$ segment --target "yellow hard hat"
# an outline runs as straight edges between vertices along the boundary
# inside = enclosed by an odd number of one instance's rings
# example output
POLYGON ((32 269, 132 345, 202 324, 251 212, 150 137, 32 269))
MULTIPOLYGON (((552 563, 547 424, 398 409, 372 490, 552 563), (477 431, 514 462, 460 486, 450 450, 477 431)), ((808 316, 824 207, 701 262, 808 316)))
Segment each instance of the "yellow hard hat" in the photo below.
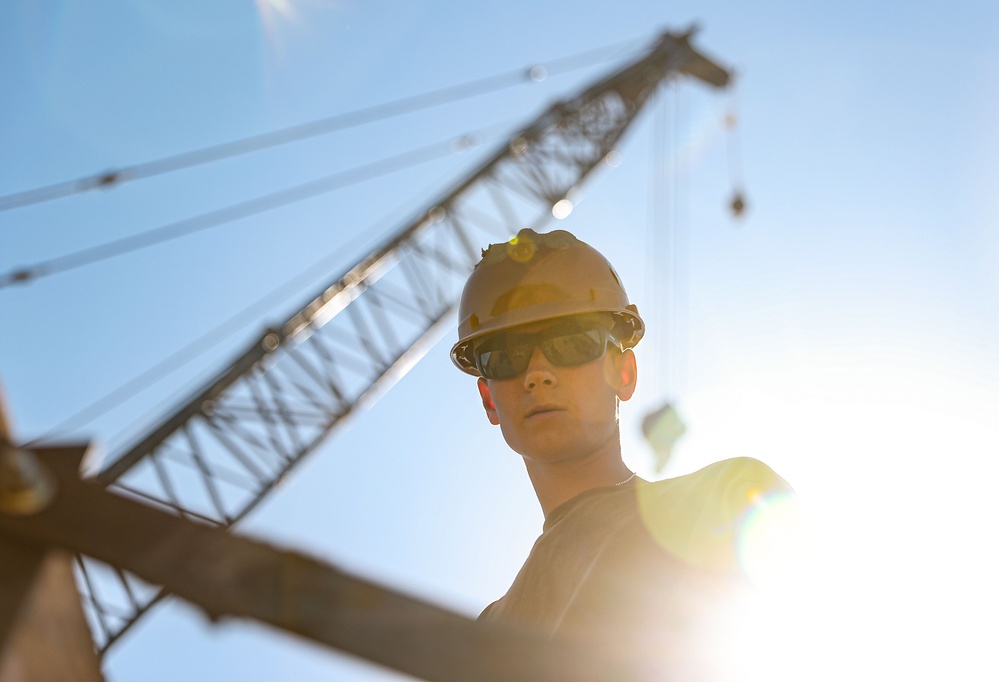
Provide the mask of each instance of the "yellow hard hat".
POLYGON ((509 242, 492 244, 482 252, 482 258, 465 284, 459 306, 458 341, 451 350, 452 361, 460 370, 478 377, 472 353, 472 341, 492 333, 529 323, 571 315, 605 312, 616 316, 616 338, 625 349, 635 346, 644 334, 645 326, 636 306, 630 303, 620 279, 608 261, 595 249, 563 229, 541 234, 525 227, 509 242))

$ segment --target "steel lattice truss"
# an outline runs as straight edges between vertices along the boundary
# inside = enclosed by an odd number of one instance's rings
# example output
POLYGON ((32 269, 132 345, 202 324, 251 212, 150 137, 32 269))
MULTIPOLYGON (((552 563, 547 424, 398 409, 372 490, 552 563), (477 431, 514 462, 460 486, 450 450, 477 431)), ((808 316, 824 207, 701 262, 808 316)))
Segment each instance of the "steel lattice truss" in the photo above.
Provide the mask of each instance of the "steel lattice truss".
MULTIPOLYGON (((729 74, 693 50, 684 36, 665 34, 648 54, 574 97, 553 106, 494 154, 487 162, 398 231, 395 237, 330 285, 280 328, 269 330, 246 353, 97 476, 109 488, 187 517, 227 529, 249 513, 292 468, 359 409, 408 371, 449 323, 463 283, 479 257, 478 247, 508 238, 523 226, 539 227, 552 217, 553 204, 569 196, 614 147, 655 88, 671 74, 686 73, 717 87, 727 85, 729 74)), ((81 591, 99 650, 104 653, 164 593, 112 567, 81 556, 78 561, 81 591)))

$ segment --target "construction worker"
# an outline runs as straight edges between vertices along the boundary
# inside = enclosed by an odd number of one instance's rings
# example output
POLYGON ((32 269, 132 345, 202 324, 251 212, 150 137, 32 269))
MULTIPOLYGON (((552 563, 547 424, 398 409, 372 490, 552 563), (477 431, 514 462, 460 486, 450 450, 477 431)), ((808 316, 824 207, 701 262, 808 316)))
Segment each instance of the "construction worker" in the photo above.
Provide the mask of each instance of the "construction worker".
POLYGON ((600 647, 610 655, 639 656, 680 680, 723 679, 730 662, 721 648, 728 626, 727 614, 749 581, 741 554, 744 524, 762 507, 791 489, 765 464, 746 458, 722 461, 686 476, 649 483, 634 474, 622 460, 618 408, 636 390, 637 366, 633 348, 642 338, 646 327, 613 268, 599 252, 564 230, 541 234, 525 228, 510 242, 490 245, 465 285, 459 309, 458 341, 450 353, 456 367, 477 378, 479 395, 489 422, 500 427, 506 443, 522 457, 545 518, 542 532, 507 594, 487 607, 479 619, 515 624, 549 636, 572 638, 600 647))

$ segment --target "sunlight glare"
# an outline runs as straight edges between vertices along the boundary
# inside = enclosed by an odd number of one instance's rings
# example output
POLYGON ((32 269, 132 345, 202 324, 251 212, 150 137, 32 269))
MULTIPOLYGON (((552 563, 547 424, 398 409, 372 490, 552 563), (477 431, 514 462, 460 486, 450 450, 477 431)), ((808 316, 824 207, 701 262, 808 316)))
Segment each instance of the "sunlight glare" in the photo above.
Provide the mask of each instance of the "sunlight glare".
POLYGON ((573 203, 567 199, 561 199, 552 206, 552 215, 558 220, 562 220, 568 217, 573 211, 573 203))
POLYGON ((280 48, 279 33, 281 23, 292 23, 299 19, 297 8, 293 5, 294 0, 255 0, 255 2, 262 26, 269 42, 276 48, 280 48))
POLYGON ((254 0, 262 17, 274 16, 277 15, 286 18, 294 18, 296 13, 291 0, 254 0))
POLYGON ((981 670, 988 656, 982 625, 999 605, 999 590, 991 585, 999 564, 981 540, 989 536, 992 492, 999 470, 994 454, 999 443, 999 430, 994 419, 995 395, 980 379, 896 350, 889 361, 866 357, 846 358, 823 352, 797 356, 793 365, 779 359, 726 376, 726 385, 688 395, 682 406, 691 430, 674 455, 673 471, 689 471, 722 458, 746 455, 765 461, 794 486, 808 523, 809 555, 796 579, 779 578, 783 561, 766 550, 774 545, 767 529, 800 523, 785 517, 782 500, 763 500, 743 519, 737 541, 739 563, 761 591, 760 599, 743 610, 731 659, 743 679, 846 679, 862 665, 865 679, 960 679, 947 672, 981 670), (766 663, 779 661, 782 674, 766 663))

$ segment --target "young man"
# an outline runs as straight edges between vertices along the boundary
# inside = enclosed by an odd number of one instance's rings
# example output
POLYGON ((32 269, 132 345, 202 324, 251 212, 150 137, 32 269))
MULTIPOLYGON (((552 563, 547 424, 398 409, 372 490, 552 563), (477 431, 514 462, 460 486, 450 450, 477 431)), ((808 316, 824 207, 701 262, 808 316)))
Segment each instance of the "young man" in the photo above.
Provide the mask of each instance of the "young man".
POLYGON ((790 488, 762 462, 744 458, 720 462, 687 476, 651 483, 638 478, 622 461, 618 407, 633 396, 638 378, 634 348, 646 327, 612 267, 600 253, 564 230, 541 234, 525 228, 509 243, 489 245, 465 286, 459 310, 459 338, 450 355, 460 370, 477 377, 480 397, 489 422, 500 427, 507 444, 522 457, 545 516, 543 531, 507 594, 484 610, 481 620, 508 622, 548 635, 582 640, 615 656, 637 657, 683 680, 718 679, 730 663, 724 647, 727 612, 747 583, 739 556, 740 526, 757 508, 790 488))

